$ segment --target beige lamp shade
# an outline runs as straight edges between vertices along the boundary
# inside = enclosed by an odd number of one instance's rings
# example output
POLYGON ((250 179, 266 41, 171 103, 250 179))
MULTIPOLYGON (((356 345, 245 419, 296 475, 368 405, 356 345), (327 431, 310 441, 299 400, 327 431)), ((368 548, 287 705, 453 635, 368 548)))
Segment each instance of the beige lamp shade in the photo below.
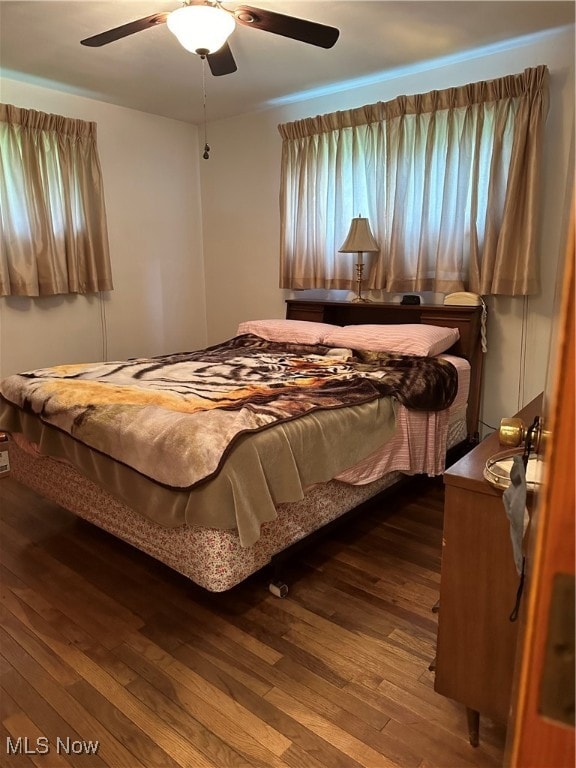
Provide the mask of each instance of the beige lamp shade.
POLYGON ((353 218, 347 238, 339 250, 340 253, 357 253, 356 275, 357 295, 353 301, 358 302, 367 302, 370 300, 362 296, 363 256, 363 252, 379 252, 380 248, 371 231, 368 219, 360 216, 353 218))
POLYGON ((338 251, 341 253, 379 252, 380 248, 371 231, 368 219, 359 216, 352 219, 350 229, 346 239, 338 251))

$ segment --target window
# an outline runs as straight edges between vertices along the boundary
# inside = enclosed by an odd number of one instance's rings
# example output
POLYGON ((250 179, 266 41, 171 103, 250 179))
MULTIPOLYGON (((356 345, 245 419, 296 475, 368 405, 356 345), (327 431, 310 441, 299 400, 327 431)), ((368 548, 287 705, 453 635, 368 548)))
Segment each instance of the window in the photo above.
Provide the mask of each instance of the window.
POLYGON ((369 260, 368 287, 388 291, 439 291, 470 290, 484 295, 496 293, 511 295, 536 293, 539 285, 536 258, 537 187, 543 128, 547 107, 547 68, 537 67, 522 74, 414 96, 401 96, 394 100, 279 126, 283 141, 281 191, 281 287, 295 289, 341 289, 351 287, 351 260, 338 252, 354 215, 368 217, 381 252, 369 260))
POLYGON ((1 228, 0 295, 40 296, 67 293, 83 293, 112 289, 112 283, 101 172, 96 143, 96 124, 20 108, 0 103, 0 190, 1 228))

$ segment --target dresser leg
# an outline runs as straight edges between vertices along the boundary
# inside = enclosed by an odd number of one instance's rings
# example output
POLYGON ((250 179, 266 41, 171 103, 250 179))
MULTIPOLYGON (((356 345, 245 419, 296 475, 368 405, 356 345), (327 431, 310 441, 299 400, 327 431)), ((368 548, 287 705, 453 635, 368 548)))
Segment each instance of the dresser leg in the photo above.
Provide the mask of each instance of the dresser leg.
POLYGON ((480 715, 478 711, 466 707, 469 738, 470 744, 474 747, 478 747, 479 743, 479 725, 480 715))

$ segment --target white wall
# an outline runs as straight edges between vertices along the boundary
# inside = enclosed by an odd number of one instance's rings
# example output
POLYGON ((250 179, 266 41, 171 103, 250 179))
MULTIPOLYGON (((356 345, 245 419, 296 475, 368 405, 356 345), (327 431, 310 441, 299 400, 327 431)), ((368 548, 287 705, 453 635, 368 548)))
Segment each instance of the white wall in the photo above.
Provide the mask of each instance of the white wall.
POLYGON ((33 298, 11 297, 0 298, 0 378, 14 372, 59 363, 153 355, 205 346, 206 340, 205 291, 203 265, 197 128, 188 124, 10 79, 1 79, 0 100, 19 106, 94 121, 98 124, 98 144, 104 182, 114 290, 103 295, 33 298))
POLYGON ((402 94, 419 93, 520 72, 525 68, 545 64, 550 68, 550 109, 547 123, 542 188, 540 259, 542 278, 541 295, 525 300, 500 297, 490 300, 489 349, 485 362, 483 421, 497 426, 502 416, 511 415, 545 388, 551 324, 555 314, 555 295, 559 261, 563 258, 573 174, 574 114, 574 27, 510 44, 509 48, 454 64, 432 65, 427 70, 359 88, 214 123, 208 126, 212 157, 201 165, 208 330, 208 342, 213 343, 233 335, 241 319, 284 316, 288 292, 278 289, 280 151, 281 141, 276 125, 301 118, 390 99, 402 94), (523 350, 527 351, 528 363, 522 370, 523 350))

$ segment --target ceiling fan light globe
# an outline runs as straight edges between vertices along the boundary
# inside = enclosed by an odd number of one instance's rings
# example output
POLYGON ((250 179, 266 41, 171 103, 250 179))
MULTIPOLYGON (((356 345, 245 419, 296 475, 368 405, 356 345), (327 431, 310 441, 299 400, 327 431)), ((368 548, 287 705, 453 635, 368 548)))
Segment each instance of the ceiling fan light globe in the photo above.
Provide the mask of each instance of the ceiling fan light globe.
POLYGON ((203 55, 215 52, 221 48, 235 28, 235 21, 233 16, 220 8, 212 6, 200 6, 193 5, 180 8, 172 12, 168 17, 166 22, 169 29, 174 34, 185 49, 194 53, 201 51, 203 55))

